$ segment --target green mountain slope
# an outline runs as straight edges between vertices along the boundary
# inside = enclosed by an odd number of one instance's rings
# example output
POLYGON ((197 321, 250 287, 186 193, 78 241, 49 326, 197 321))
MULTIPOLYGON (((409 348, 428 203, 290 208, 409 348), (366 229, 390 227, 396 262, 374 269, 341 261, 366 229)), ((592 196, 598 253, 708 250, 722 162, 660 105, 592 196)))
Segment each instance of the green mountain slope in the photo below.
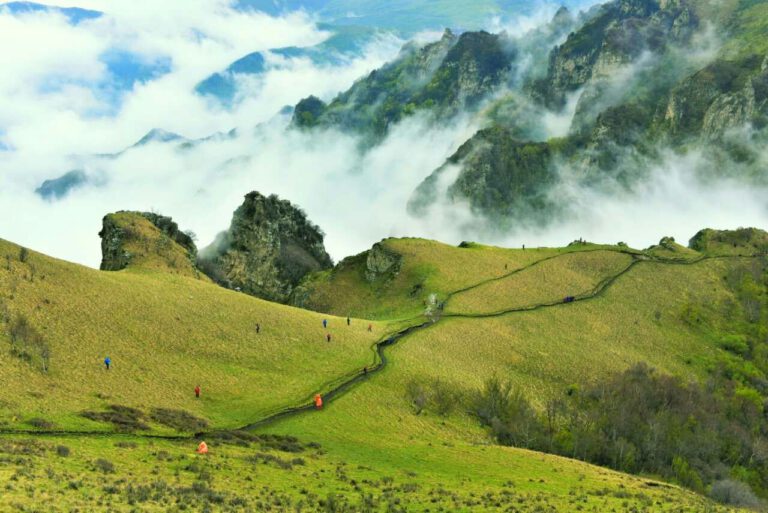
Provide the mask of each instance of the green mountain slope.
MULTIPOLYGON (((743 363, 719 339, 724 329, 736 329, 742 299, 734 277, 759 259, 751 255, 764 234, 752 231, 748 238, 706 232, 693 240, 738 240, 744 256, 725 255, 710 243, 698 253, 665 240, 646 251, 578 243, 563 249, 502 249, 469 244, 457 248, 419 239, 385 240, 368 254, 344 261, 336 270, 316 275, 305 299, 322 296, 331 309, 350 307, 396 321, 389 325, 353 319, 348 327, 343 319, 266 302, 217 287, 207 281, 139 264, 119 272, 94 271, 45 257, 5 242, 1 244, 4 326, 1 378, 10 394, 3 399, 0 454, 12 457, 0 477, 7 484, 4 504, 12 508, 56 497, 54 511, 74 508, 127 510, 137 504, 147 511, 188 508, 238 511, 250 509, 325 511, 405 510, 506 511, 578 510, 719 511, 708 499, 652 479, 631 477, 572 460, 490 444, 488 432, 463 405, 493 375, 511 379, 539 408, 577 383, 596 381, 641 361, 685 379, 703 380, 719 362, 743 363), (267 417, 272 412, 311 401, 312 393, 329 390, 359 372, 362 365, 372 370, 340 394, 330 394, 322 411, 307 410, 252 427, 247 433, 205 433, 211 452, 206 458, 191 454, 199 439, 145 439, 140 428, 83 419, 80 412, 132 414, 130 408, 109 409, 109 405, 137 408, 144 414, 136 419, 158 434, 237 426, 267 417), (419 325, 423 320, 402 318, 424 313, 423 298, 434 294, 442 305, 427 316, 434 320, 384 351, 388 364, 375 373, 371 345, 397 326, 419 325), (107 434, 119 427, 136 431, 135 435, 46 437, 45 431, 95 429, 107 434), (16 320, 23 314, 36 334, 11 342, 16 320), (51 349, 44 371, 34 341, 43 341, 51 349), (321 319, 329 319, 333 342, 324 342, 321 319), (202 382, 203 398, 195 400, 191 388, 202 382), (105 371, 101 360, 108 352, 113 368, 105 371), (423 405, 418 390, 431 390, 423 405), (24 438, 7 431, 28 430, 24 438)), ((153 225, 140 216, 133 221, 149 234, 153 225)))

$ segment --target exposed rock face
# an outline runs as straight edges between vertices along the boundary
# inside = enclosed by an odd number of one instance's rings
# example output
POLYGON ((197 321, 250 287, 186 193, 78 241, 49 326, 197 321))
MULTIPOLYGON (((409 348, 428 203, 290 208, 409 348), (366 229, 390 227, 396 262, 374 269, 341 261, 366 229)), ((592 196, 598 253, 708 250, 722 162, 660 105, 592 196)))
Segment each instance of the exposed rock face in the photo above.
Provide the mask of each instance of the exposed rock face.
POLYGON ((761 58, 755 55, 734 61, 718 60, 694 74, 675 87, 670 94, 664 113, 664 122, 672 135, 686 137, 701 133, 711 138, 720 136, 729 128, 742 126, 746 123, 765 124, 765 119, 768 114, 768 73, 761 58))
POLYGON ((380 243, 377 243, 368 251, 365 266, 365 277, 368 282, 375 282, 385 278, 390 278, 398 274, 402 266, 403 256, 388 249, 380 243))
POLYGON ((307 273, 331 268, 333 264, 323 245, 324 233, 309 221, 304 212, 289 202, 274 195, 266 197, 257 192, 250 192, 243 203, 235 212, 229 230, 220 234, 212 245, 201 252, 199 263, 202 270, 220 284, 270 301, 287 302, 294 289, 307 273))
POLYGON ((503 36, 481 32, 467 32, 459 36, 447 29, 440 40, 422 47, 411 44, 406 45, 397 59, 356 82, 349 90, 339 95, 327 105, 315 97, 309 97, 299 102, 294 111, 293 125, 303 128, 319 127, 331 127, 365 136, 374 141, 384 136, 389 126, 421 110, 428 110, 438 119, 445 119, 465 107, 472 108, 491 91, 504 82, 512 67, 512 52, 505 47, 503 36))
POLYGON ((578 31, 571 34, 564 44, 554 49, 550 56, 549 70, 546 78, 537 84, 538 93, 549 107, 559 108, 564 105, 566 93, 577 90, 591 81, 610 76, 618 67, 630 62, 646 51, 658 51, 667 44, 683 42, 690 38, 698 22, 683 1, 629 0, 615 0, 600 7, 595 15, 578 31))
POLYGON ((494 127, 479 132, 459 149, 449 160, 447 164, 437 170, 420 185, 410 199, 408 204, 409 212, 415 215, 423 215, 429 205, 443 196, 450 201, 467 200, 475 212, 491 215, 513 216, 525 212, 531 214, 551 206, 542 194, 555 178, 552 168, 552 153, 547 143, 528 143, 517 141, 507 129, 494 127), (456 180, 444 191, 440 191, 441 177, 453 166, 459 166, 460 170, 456 180))
POLYGON ((125 229, 110 215, 103 217, 102 226, 102 230, 98 233, 101 239, 102 261, 100 265, 100 269, 106 271, 118 271, 126 268, 131 261, 132 255, 125 247, 125 243, 127 236, 125 229))
POLYGON ((740 228, 736 230, 721 230, 705 229, 698 232, 689 242, 689 248, 703 253, 714 254, 744 254, 748 255, 761 254, 768 254, 768 232, 755 228, 740 228))
POLYGON ((101 271, 118 271, 135 264, 153 268, 166 267, 176 273, 197 276, 197 271, 193 265, 198 251, 191 236, 181 231, 172 218, 149 212, 139 212, 121 211, 116 213, 106 215, 103 219, 102 228, 100 232, 102 253, 101 271))

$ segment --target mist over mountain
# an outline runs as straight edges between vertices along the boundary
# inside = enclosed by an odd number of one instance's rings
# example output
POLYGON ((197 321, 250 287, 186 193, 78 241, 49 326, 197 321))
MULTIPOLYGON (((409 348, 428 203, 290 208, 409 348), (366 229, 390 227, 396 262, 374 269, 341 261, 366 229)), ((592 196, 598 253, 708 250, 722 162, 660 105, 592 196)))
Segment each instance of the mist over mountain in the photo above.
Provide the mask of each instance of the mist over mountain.
POLYGON ((30 59, 5 54, 3 63, 15 72, 0 80, 0 91, 10 100, 0 107, 0 213, 29 212, 30 225, 4 224, 1 235, 49 253, 98 266, 97 220, 115 209, 163 212, 196 232, 203 247, 229 225, 232 213, 248 190, 277 195, 303 207, 309 218, 326 232, 326 247, 335 260, 362 250, 383 237, 414 235, 455 242, 468 239, 500 244, 562 244, 579 237, 644 246, 657 242, 660 226, 682 240, 700 228, 763 224, 766 219, 765 191, 768 60, 768 11, 764 2, 716 4, 708 1, 615 0, 596 6, 488 2, 471 9, 447 0, 431 11, 417 2, 393 5, 385 21, 373 3, 357 2, 355 11, 343 2, 209 2, 191 9, 173 1, 137 16, 123 3, 90 1, 80 6, 103 14, 74 21, 61 8, 0 8, 0 38, 30 39, 43 30, 64 53, 41 49, 30 59))

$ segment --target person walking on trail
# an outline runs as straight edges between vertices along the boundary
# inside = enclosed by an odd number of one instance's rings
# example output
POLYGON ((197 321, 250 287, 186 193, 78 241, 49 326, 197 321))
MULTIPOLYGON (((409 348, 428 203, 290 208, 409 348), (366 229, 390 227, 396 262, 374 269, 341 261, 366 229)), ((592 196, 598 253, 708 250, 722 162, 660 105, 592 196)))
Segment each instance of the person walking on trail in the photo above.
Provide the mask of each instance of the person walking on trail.
POLYGON ((196 399, 197 398, 200 398, 201 390, 201 389, 200 385, 197 385, 194 390, 196 399))
POLYGON ((111 360, 111 359, 108 355, 104 360, 104 365, 105 363, 106 370, 110 370, 111 360))
POLYGON ((322 397, 319 393, 314 396, 314 404, 316 409, 320 410, 323 406, 323 402, 322 397))
POLYGON ((332 338, 330 333, 327 333, 326 338, 327 338, 327 342, 331 342, 331 338, 332 338))
POLYGON ((372 324, 369 324, 368 328, 368 332, 372 332, 372 324))
POLYGON ((351 320, 349 316, 348 316, 346 320, 348 326, 350 326, 351 322, 351 320))
POLYGON ((256 323, 256 333, 259 334, 260 332, 260 324, 258 323, 256 323))
POLYGON ((323 328, 327 328, 327 323, 328 323, 327 319, 323 319, 323 328))

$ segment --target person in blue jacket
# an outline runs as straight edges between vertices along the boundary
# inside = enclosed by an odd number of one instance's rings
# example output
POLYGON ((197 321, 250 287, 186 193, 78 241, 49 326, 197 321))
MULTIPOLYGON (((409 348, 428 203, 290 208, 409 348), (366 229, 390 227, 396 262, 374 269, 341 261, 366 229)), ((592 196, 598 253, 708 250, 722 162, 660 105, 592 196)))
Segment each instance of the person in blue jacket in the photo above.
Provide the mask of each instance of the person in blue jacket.
POLYGON ((326 328, 327 328, 327 321, 328 323, 327 319, 323 319, 323 327, 326 328))
POLYGON ((104 360, 104 365, 105 363, 106 370, 110 370, 111 360, 111 359, 108 355, 104 360))

